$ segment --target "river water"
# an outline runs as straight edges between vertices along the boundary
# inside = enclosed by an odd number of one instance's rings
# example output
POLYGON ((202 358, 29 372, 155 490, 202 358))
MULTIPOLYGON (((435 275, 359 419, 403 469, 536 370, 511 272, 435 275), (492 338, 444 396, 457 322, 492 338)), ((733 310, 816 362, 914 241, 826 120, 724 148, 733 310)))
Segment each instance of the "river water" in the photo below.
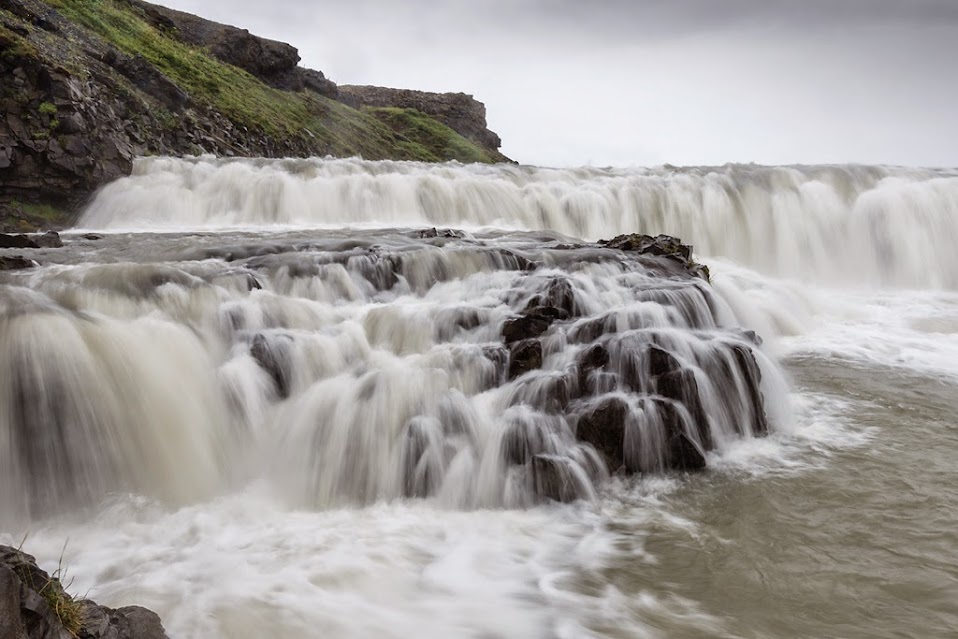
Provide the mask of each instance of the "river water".
MULTIPOLYGON (((172 639, 223 637, 952 637, 958 630, 958 264, 958 179, 954 172, 873 167, 754 167, 563 170, 334 160, 229 161, 142 159, 132 176, 104 188, 61 248, 26 252, 44 266, 0 278, 0 353, 9 363, 2 375, 0 543, 20 544, 50 570, 63 558, 70 590, 109 605, 141 604, 159 612, 172 639), (653 329, 693 355, 742 326, 765 339, 757 356, 771 432, 766 438, 713 423, 716 446, 703 473, 650 472, 631 478, 591 473, 573 504, 540 503, 500 454, 508 425, 550 423, 559 434, 545 444, 585 478, 590 453, 561 437, 568 411, 543 409, 545 372, 503 382, 481 346, 498 340, 499 325, 548 277, 570 277, 580 306, 615 319, 620 333, 653 329), (567 261, 568 245, 624 232, 670 233, 694 245, 713 279, 672 293, 709 301, 705 320, 668 311, 681 297, 648 297, 646 275, 578 253, 567 261), (288 374, 277 381, 256 364, 254 334, 287 345, 288 374), (17 427, 32 424, 35 458, 17 458, 17 427), (456 237, 419 238, 420 228, 460 229, 456 237)), ((571 332, 546 339, 544 369, 561 371, 577 348, 571 332)))

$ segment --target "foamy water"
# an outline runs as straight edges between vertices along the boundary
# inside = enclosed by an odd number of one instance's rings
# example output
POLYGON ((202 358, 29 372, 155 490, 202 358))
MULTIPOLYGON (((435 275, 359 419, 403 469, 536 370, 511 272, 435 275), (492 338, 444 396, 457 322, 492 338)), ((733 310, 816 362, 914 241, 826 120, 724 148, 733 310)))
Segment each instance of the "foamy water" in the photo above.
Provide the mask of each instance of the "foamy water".
MULTIPOLYGON (((958 625, 954 453, 958 445, 958 316, 953 239, 958 193, 953 173, 875 167, 761 168, 617 171, 441 166, 353 161, 249 162, 150 160, 102 193, 80 225, 114 230, 100 243, 69 237, 66 249, 37 255, 61 263, 2 282, 3 348, 57 363, 60 383, 82 389, 70 410, 94 429, 93 475, 80 475, 81 494, 45 495, 64 507, 11 520, 24 490, 4 491, 8 518, 0 542, 20 544, 51 569, 62 552, 76 591, 111 605, 142 604, 159 612, 173 639, 191 637, 946 637, 958 625), (458 250, 453 239, 408 260, 399 287, 377 288, 351 263, 303 259, 344 243, 368 241, 384 254, 420 246, 402 231, 305 231, 305 227, 441 225, 473 229, 464 242, 488 242, 525 256, 565 237, 478 230, 490 225, 594 238, 634 230, 683 234, 713 271, 708 332, 741 325, 762 335, 763 386, 773 432, 767 437, 729 436, 709 455, 705 474, 651 473, 632 479, 598 477, 576 504, 536 504, 498 459, 501 428, 543 398, 537 374, 495 388, 474 346, 495 339, 519 271, 483 250, 458 250), (404 431, 408 415, 451 407, 470 417, 462 434, 425 437, 446 452, 426 460, 426 498, 402 494, 402 453, 383 444, 404 431), (296 343, 286 400, 252 358, 248 336, 265 330, 296 343), (456 308, 483 308, 481 323, 463 330, 456 308), (173 227, 204 229, 197 237, 162 231, 173 227)), ((680 317, 635 298, 642 277, 600 264, 571 270, 577 293, 593 311, 616 313, 621 326, 689 331, 680 317)), ((557 331, 545 369, 559 372, 577 348, 557 331)), ((552 449, 589 467, 570 442, 559 438, 552 449)), ((556 262, 547 274, 570 274, 569 264, 556 262)), ((693 356, 698 341, 676 337, 693 356)), ((33 378, 51 380, 40 366, 33 378)))

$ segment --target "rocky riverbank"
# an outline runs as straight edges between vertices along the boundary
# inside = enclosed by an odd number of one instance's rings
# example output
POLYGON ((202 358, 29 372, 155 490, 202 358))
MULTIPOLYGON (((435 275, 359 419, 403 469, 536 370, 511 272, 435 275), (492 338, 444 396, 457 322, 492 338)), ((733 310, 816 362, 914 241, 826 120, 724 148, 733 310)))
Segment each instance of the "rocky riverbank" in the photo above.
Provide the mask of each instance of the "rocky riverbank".
POLYGON ((168 639, 159 618, 154 612, 138 606, 131 606, 114 609, 99 605, 92 601, 73 597, 65 589, 59 578, 59 570, 52 575, 40 568, 33 557, 15 548, 0 545, 0 639, 168 639))
POLYGON ((463 94, 419 94, 427 97, 410 101, 406 92, 390 90, 395 101, 359 99, 355 90, 342 91, 320 71, 299 67, 299 52, 290 45, 255 36, 245 30, 136 0, 106 0, 94 3, 59 0, 7 0, 0 9, 0 110, 0 230, 24 231, 62 227, 71 223, 71 215, 100 185, 130 173, 134 157, 145 155, 213 155, 251 157, 361 156, 368 159, 481 162, 509 161, 498 150, 500 138, 486 128, 484 105, 463 94))

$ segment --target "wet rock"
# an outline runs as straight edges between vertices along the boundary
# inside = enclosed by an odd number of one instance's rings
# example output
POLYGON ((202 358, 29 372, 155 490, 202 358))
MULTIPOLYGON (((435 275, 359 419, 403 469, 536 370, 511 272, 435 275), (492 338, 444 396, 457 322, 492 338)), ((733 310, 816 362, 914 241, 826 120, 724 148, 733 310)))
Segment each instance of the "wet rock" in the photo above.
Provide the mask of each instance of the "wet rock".
POLYGON ((104 235, 93 233, 88 233, 80 236, 84 239, 91 241, 98 241, 104 239, 104 235))
POLYGON ((20 590, 20 581, 16 574, 6 566, 0 566, 0 637, 12 639, 28 639, 21 615, 20 590))
POLYGON ((610 362, 610 357, 607 348, 601 344, 597 344, 587 348, 579 354, 576 360, 576 364, 578 387, 581 394, 592 394, 597 390, 594 383, 594 376, 596 372, 605 368, 610 362))
POLYGON ((0 256, 0 271, 17 270, 32 268, 38 265, 37 263, 21 256, 0 256))
POLYGON ((288 398, 291 390, 292 374, 292 364, 290 352, 291 340, 287 335, 270 335, 259 333, 254 337, 250 346, 250 354, 274 381, 278 396, 283 399, 288 398))
MULTIPOLYGON (((688 432, 689 427, 696 427, 686 423, 678 404, 661 398, 645 398, 639 402, 639 408, 647 417, 647 424, 656 429, 660 429, 663 440, 661 450, 658 451, 660 466, 651 468, 657 470, 697 471, 706 468, 706 451, 688 432)), ((638 468, 643 462, 639 459, 632 459, 632 466, 638 468)))
POLYGON ((706 449, 710 449, 712 445, 711 437, 706 414, 701 399, 698 383, 692 370, 687 368, 678 370, 659 376, 656 381, 657 392, 662 396, 683 404, 686 408, 692 420, 693 426, 698 434, 706 449))
POLYGON ((613 397, 604 399, 594 406, 579 416, 576 431, 576 438, 581 441, 592 445, 603 458, 608 469, 613 472, 622 467, 625 461, 625 444, 626 422, 630 407, 622 399, 613 397))
POLYGON ((552 322, 541 317, 525 315, 520 317, 508 320, 503 324, 502 334, 503 340, 507 344, 529 339, 537 338, 548 330, 552 322))
POLYGON ((13 548, 0 545, 0 636, 4 639, 168 639, 158 615, 137 605, 114 610, 87 600, 76 600, 66 592, 59 580, 38 567, 33 557, 13 548), (68 627, 64 623, 76 624, 68 627))
POLYGON ((60 238, 59 234, 53 231, 48 231, 34 240, 37 245, 42 248, 59 248, 63 246, 63 242, 60 238))
POLYGON ((542 362, 542 347, 539 339, 525 339, 511 344, 509 350, 509 370, 508 375, 509 379, 514 379, 532 370, 540 369, 542 362))
POLYGON ((33 240, 27 236, 22 234, 16 235, 0 234, 0 248, 17 248, 21 249, 26 248, 39 248, 39 245, 33 240))
POLYGON ((543 425, 531 418, 518 418, 509 423, 503 433, 500 445, 500 450, 503 460, 509 465, 523 465, 529 463, 534 455, 544 452, 545 435, 543 431, 543 425))
POLYGON ((654 237, 642 234, 624 234, 608 240, 600 240, 599 244, 608 248, 645 254, 677 257, 686 261, 691 259, 692 247, 681 243, 679 239, 666 235, 661 235, 654 237))
POLYGON ((692 259, 692 247, 683 243, 677 238, 662 234, 655 237, 642 234, 624 234, 608 240, 600 240, 598 244, 606 248, 624 251, 638 255, 646 255, 665 258, 674 262, 684 269, 690 276, 710 281, 710 274, 707 266, 695 263, 692 259))
POLYGON ((426 239, 438 238, 461 239, 465 237, 461 231, 450 229, 441 229, 441 230, 434 228, 420 230, 417 234, 419 238, 426 239))
POLYGON ((532 479, 536 495, 541 498, 564 503, 568 503, 587 496, 591 493, 587 482, 576 470, 575 462, 569 458, 561 456, 540 454, 533 457, 532 462, 532 479))

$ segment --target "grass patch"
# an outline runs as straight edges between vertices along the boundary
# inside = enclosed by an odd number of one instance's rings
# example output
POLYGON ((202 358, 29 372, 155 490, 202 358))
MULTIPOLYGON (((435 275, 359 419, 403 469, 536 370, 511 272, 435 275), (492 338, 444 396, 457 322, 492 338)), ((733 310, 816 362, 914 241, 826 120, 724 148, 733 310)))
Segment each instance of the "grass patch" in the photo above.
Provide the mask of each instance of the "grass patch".
POLYGON ((281 137, 302 133, 310 118, 310 112, 304 95, 273 89, 239 68, 221 62, 201 50, 182 43, 155 29, 132 8, 111 0, 48 0, 62 15, 92 31, 127 54, 141 56, 188 93, 195 102, 215 108, 236 122, 281 137))
POLYGON ((47 204, 25 203, 14 199, 10 201, 10 206, 15 209, 30 217, 39 218, 49 221, 56 221, 62 217, 62 211, 54 206, 47 204))
POLYGON ((393 107, 367 107, 363 110, 378 119, 404 138, 402 144, 410 153, 427 157, 433 161, 457 160, 461 162, 494 162, 489 153, 444 124, 414 109, 393 107))
MULTIPOLYGON (((24 584, 42 597, 65 630, 73 637, 78 637, 83 626, 84 616, 84 606, 76 599, 66 591, 70 584, 65 587, 62 582, 66 577, 66 571, 63 565, 63 554, 66 548, 65 543, 58 562, 57 569, 48 577, 34 565, 26 563, 21 563, 13 567, 15 572, 24 584)), ((22 552, 20 548, 16 549, 22 552)))
POLYGON ((53 104, 49 102, 43 102, 38 106, 38 111, 40 114, 51 115, 55 115, 57 112, 57 107, 53 104))
POLYGON ((0 25, 0 58, 7 60, 14 60, 22 58, 34 58, 38 56, 38 52, 34 46, 24 37, 0 25))

